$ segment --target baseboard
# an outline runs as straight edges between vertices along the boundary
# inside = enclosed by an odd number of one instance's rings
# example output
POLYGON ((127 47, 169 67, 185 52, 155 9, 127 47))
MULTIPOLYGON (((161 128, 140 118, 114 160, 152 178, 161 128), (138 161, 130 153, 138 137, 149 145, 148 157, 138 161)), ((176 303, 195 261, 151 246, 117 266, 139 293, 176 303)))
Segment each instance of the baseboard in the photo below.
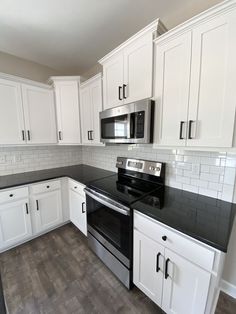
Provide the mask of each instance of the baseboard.
POLYGON ((220 290, 224 292, 232 297, 236 299, 236 286, 222 279, 221 282, 220 290))

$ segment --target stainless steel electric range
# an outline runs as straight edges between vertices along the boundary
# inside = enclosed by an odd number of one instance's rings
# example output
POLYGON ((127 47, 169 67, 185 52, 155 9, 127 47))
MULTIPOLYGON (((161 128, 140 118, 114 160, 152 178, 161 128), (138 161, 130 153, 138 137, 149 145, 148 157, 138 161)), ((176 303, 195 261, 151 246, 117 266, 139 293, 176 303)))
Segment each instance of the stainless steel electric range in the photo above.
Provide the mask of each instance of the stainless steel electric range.
MULTIPOLYGON (((86 198, 88 233, 88 241, 91 248, 106 265, 120 280, 130 290, 132 280, 133 220, 133 214, 131 209, 131 205, 155 191, 155 190, 163 188, 164 184, 165 170, 165 163, 119 157, 118 156, 116 166, 118 169, 118 173, 114 175, 101 179, 92 182, 85 188, 86 198)), ((150 195, 150 202, 157 202, 156 197, 154 201, 150 195)))

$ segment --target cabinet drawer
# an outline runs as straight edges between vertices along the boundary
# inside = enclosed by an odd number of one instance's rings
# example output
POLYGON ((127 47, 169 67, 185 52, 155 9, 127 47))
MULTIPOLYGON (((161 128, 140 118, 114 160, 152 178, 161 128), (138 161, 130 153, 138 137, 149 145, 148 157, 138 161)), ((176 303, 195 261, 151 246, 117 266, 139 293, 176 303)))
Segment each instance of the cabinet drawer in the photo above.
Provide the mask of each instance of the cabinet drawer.
POLYGON ((4 202, 14 201, 18 199, 24 198, 28 198, 28 188, 26 187, 22 187, 24 188, 17 188, 13 189, 5 190, 1 192, 0 193, 0 203, 6 203, 4 202))
POLYGON ((171 250, 184 257, 192 262, 209 271, 212 271, 214 262, 215 252, 212 248, 208 248, 185 235, 178 232, 156 221, 149 217, 139 213, 135 211, 134 216, 134 228, 138 230, 155 241, 162 244, 165 247, 171 250), (163 236, 167 237, 166 238, 165 242, 162 238, 163 236))
POLYGON ((85 185, 82 184, 76 181, 70 179, 69 182, 69 189, 70 189, 80 194, 84 197, 85 196, 85 192, 84 191, 85 185))
POLYGON ((55 180, 57 181, 45 181, 39 184, 33 185, 31 187, 33 194, 35 194, 47 192, 59 189, 61 188, 61 185, 60 180, 55 180))

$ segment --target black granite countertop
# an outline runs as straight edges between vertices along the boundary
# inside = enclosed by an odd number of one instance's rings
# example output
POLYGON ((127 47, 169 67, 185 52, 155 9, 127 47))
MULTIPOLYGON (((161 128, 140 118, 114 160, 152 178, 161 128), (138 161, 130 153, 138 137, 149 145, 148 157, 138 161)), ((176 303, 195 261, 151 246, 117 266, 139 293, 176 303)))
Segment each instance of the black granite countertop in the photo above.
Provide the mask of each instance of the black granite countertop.
POLYGON ((42 170, 9 175, 4 176, 0 176, 0 189, 3 189, 23 185, 25 185, 41 181, 46 180, 54 179, 64 177, 69 177, 85 185, 92 181, 105 177, 115 174, 113 172, 94 167, 85 165, 74 165, 76 166, 71 166, 42 170))
POLYGON ((200 241, 226 253, 232 228, 236 211, 236 204, 234 204, 209 197, 169 187, 164 187, 153 193, 152 197, 148 196, 132 205, 132 208, 137 210, 158 221, 175 229, 200 241))

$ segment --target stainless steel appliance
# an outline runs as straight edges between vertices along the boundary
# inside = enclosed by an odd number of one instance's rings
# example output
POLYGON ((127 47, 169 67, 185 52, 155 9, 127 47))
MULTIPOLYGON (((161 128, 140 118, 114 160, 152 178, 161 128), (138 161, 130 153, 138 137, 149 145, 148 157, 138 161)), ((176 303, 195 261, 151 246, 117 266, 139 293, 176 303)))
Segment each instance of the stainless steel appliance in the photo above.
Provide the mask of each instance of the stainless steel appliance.
POLYGON ((153 140, 153 124, 154 106, 154 102, 149 99, 139 101, 117 107, 100 112, 101 139, 101 142, 108 143, 151 143, 153 140))
POLYGON ((89 245, 92 249, 100 258, 123 283, 127 288, 131 288, 132 274, 132 267, 133 215, 131 207, 136 202, 158 189, 163 187, 164 181, 165 164, 156 162, 140 160, 118 157, 116 165, 118 169, 118 173, 102 179, 92 182, 85 188, 86 200, 89 245))

